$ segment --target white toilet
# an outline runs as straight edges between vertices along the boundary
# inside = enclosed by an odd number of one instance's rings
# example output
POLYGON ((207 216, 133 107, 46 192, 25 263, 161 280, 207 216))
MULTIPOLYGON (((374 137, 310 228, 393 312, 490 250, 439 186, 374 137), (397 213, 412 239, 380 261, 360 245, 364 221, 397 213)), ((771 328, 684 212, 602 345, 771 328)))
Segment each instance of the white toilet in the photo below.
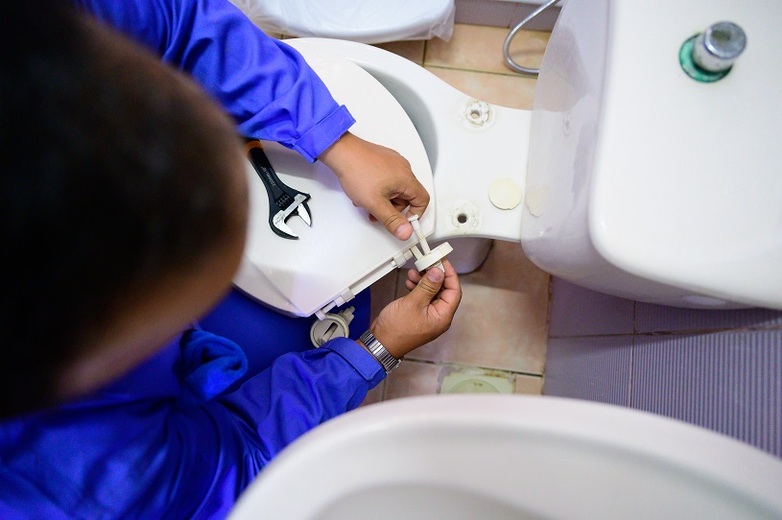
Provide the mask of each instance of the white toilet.
POLYGON ((299 37, 314 36, 343 39, 366 43, 378 43, 396 41, 429 39, 436 37, 449 40, 453 31, 455 8, 453 0, 232 0, 250 19, 267 33, 299 37))
MULTIPOLYGON (((720 308, 756 306, 782 310, 782 153, 776 142, 782 116, 776 88, 782 81, 776 48, 782 47, 782 33, 770 29, 768 21, 782 14, 782 2, 763 0, 746 9, 741 1, 673 0, 640 5, 606 1, 569 1, 561 11, 543 60, 532 111, 492 105, 463 94, 418 65, 379 48, 353 41, 321 38, 298 38, 285 40, 301 52, 326 83, 337 100, 347 105, 358 121, 352 132, 403 153, 433 198, 422 220, 423 233, 436 243, 452 239, 456 255, 480 237, 519 242, 527 256, 548 273, 592 289, 641 301, 685 307, 720 308), (723 19, 742 25, 749 43, 727 76, 717 82, 703 83, 688 76, 679 61, 683 44, 695 33, 723 19)), ((300 240, 283 240, 270 232, 265 189, 250 167, 253 202, 248 248, 235 284, 253 297, 290 315, 321 317, 415 255, 416 237, 404 245, 364 217, 341 192, 331 172, 320 163, 310 164, 282 147, 270 145, 267 151, 282 180, 311 196, 312 227, 290 218, 300 240)))
POLYGON ((454 394, 399 399, 360 408, 314 429, 282 452, 243 493, 229 518, 233 520, 277 518, 288 520, 420 520, 617 519, 777 519, 782 517, 782 460, 728 437, 667 418, 615 406, 554 397, 477 394, 454 394))
MULTIPOLYGON (((548 272, 592 289, 648 302, 706 308, 757 306, 782 309, 782 152, 777 145, 782 112, 777 93, 782 77, 778 56, 782 35, 772 24, 782 18, 782 1, 759 0, 750 6, 739 0, 663 0, 643 3, 614 0, 569 0, 560 13, 542 64, 532 112, 491 105, 458 92, 416 64, 370 45, 336 39, 304 38, 290 40, 356 118, 355 134, 402 152, 433 197, 420 226, 434 244, 450 240, 456 249, 479 237, 519 242, 530 259, 548 272), (685 41, 712 24, 726 19, 742 26, 749 44, 728 75, 707 83, 683 71, 685 41)), ((245 492, 232 515, 233 520, 256 518, 314 519, 631 518, 782 518, 782 461, 738 441, 684 423, 620 407, 550 397, 447 395, 394 400, 364 407, 322 425, 286 449, 245 492)), ((403 245, 351 204, 326 166, 308 163, 294 153, 270 143, 267 154, 283 181, 310 195, 311 227, 294 217, 288 222, 300 239, 284 240, 271 233, 265 189, 249 166, 252 206, 248 246, 235 284, 244 291, 284 313, 321 318, 390 271, 425 253, 416 236, 403 245)))

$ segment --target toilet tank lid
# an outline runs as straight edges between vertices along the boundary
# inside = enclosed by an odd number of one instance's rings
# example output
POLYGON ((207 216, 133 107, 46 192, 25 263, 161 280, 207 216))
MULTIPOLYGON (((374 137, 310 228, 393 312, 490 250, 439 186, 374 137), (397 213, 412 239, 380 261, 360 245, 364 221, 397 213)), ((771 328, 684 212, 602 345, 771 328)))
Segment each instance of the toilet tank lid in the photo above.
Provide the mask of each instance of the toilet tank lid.
POLYGON ((234 0, 235 4, 247 14, 253 22, 267 32, 293 36, 313 36, 345 39, 366 43, 376 43, 406 40, 440 38, 449 40, 453 30, 455 9, 454 0, 327 0, 323 1, 301 0, 234 0))

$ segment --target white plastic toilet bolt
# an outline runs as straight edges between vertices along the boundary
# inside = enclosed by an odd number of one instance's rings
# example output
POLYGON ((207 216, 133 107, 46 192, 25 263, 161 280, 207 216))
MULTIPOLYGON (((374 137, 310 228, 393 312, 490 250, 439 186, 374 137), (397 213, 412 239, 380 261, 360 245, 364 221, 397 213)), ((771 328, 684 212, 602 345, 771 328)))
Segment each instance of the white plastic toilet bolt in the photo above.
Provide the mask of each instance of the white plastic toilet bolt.
POLYGON ((418 271, 424 271, 432 267, 436 267, 440 269, 444 272, 444 268, 441 261, 445 256, 453 251, 452 246, 446 242, 441 244, 426 254, 420 256, 415 262, 415 266, 418 271))
POLYGON ((413 215, 408 218, 418 239, 423 253, 421 253, 414 245, 411 250, 416 258, 415 266, 418 271, 424 271, 432 267, 436 267, 444 272, 445 270, 441 261, 445 256, 453 251, 453 249, 448 242, 444 242, 435 248, 431 249, 421 229, 417 214, 413 215))

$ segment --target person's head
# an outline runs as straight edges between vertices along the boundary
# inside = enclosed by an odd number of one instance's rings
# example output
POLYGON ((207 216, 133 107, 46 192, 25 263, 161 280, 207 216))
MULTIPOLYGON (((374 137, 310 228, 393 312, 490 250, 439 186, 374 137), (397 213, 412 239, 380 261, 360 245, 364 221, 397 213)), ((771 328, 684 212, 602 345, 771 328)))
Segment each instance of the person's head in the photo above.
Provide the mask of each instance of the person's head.
POLYGON ((229 118, 192 82, 129 41, 67 6, 56 2, 26 7, 24 3, 6 13, 0 43, 0 156, 2 175, 0 213, 5 269, 0 316, 3 339, 0 366, 0 417, 7 417, 85 393, 118 376, 144 360, 212 306, 228 290, 244 246, 247 212, 247 192, 240 140, 229 118))

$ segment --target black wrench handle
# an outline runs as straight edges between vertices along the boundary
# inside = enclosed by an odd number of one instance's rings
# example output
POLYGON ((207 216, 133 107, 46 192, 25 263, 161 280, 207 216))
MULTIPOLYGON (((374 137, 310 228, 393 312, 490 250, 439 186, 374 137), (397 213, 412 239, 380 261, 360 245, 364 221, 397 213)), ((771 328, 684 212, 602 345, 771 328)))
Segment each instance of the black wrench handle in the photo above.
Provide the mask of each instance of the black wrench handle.
POLYGON ((280 210, 284 210, 292 203, 296 193, 290 194, 293 190, 284 185, 277 175, 266 155, 260 142, 254 139, 247 144, 247 149, 249 158, 254 168, 264 184, 266 188, 270 204, 270 212, 276 207, 280 210))

